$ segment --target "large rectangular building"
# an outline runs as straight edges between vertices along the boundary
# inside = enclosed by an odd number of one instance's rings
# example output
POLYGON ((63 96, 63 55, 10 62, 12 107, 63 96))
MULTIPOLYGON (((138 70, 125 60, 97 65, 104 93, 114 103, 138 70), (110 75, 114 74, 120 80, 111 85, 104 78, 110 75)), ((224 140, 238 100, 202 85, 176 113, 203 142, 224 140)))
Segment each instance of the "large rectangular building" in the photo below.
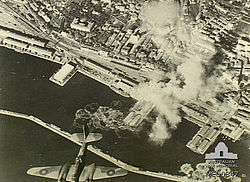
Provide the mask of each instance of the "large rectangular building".
POLYGON ((40 46, 41 47, 45 47, 46 43, 45 41, 42 41, 35 38, 33 38, 23 35, 13 32, 12 32, 8 30, 0 29, 0 33, 2 36, 11 38, 24 42, 34 45, 40 46))
POLYGON ((29 45, 29 50, 34 53, 44 56, 51 57, 53 56, 53 52, 51 50, 37 46, 33 45, 29 45))
POLYGON ((20 41, 9 38, 7 38, 3 40, 3 44, 8 45, 9 45, 12 46, 10 45, 17 47, 15 48, 26 49, 28 46, 28 44, 20 41))

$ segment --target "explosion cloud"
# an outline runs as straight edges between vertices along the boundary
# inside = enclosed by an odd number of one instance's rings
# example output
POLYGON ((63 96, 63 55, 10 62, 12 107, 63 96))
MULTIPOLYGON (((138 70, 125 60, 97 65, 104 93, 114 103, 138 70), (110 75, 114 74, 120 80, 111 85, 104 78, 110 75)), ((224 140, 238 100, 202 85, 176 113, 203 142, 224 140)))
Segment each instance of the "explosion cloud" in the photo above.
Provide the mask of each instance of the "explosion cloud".
MULTIPOLYGON (((196 99, 198 96, 203 83, 202 78, 203 71, 201 63, 202 61, 198 57, 194 56, 185 62, 177 67, 176 75, 181 75, 184 79, 185 84, 183 87, 179 87, 178 84, 180 80, 173 76, 169 82, 165 84, 161 84, 160 81, 155 79, 148 83, 143 83, 139 85, 137 89, 132 92, 133 97, 139 100, 145 100, 150 102, 154 104, 157 110, 160 114, 162 116, 161 120, 157 119, 158 120, 156 126, 152 126, 158 128, 160 124, 164 120, 168 124, 170 128, 176 128, 181 119, 178 108, 180 107, 180 102, 196 99)), ((161 126, 166 129, 165 133, 166 137, 170 135, 169 131, 166 127, 167 125, 161 124, 161 126)), ((154 138, 157 138, 157 132, 153 132, 154 134, 154 138)), ((158 135, 162 135, 162 130, 158 135)))
POLYGON ((146 30, 152 37, 152 39, 159 47, 165 51, 167 51, 175 46, 176 41, 178 41, 189 42, 191 38, 189 32, 186 28, 186 26, 182 23, 181 18, 181 9, 180 4, 173 0, 165 0, 167 1, 151 2, 145 5, 141 12, 142 26, 142 28, 146 30))
POLYGON ((166 139, 169 139, 171 137, 170 133, 167 128, 167 125, 163 117, 162 116, 158 116, 155 123, 153 124, 151 133, 150 133, 149 137, 150 141, 151 141, 159 145, 163 145, 166 139))
MULTIPOLYGON (((150 2, 145 5, 141 12, 142 27, 157 45, 161 49, 167 54, 173 56, 172 61, 168 63, 174 65, 177 69, 169 73, 162 73, 160 78, 158 77, 153 77, 149 82, 140 84, 130 95, 139 100, 144 100, 153 103, 159 114, 152 128, 152 132, 149 137, 151 141, 161 144, 171 136, 171 129, 175 129, 181 121, 181 117, 179 111, 182 102, 192 102, 198 98, 205 101, 215 97, 217 92, 227 89, 229 89, 224 86, 229 84, 232 89, 232 83, 227 83, 227 77, 230 75, 226 75, 221 69, 222 76, 218 77, 212 73, 208 76, 206 70, 207 66, 218 66, 211 60, 213 52, 209 55, 198 52, 196 54, 197 47, 195 48, 197 41, 201 41, 198 31, 191 28, 183 22, 181 5, 177 1, 171 0, 166 0, 164 1, 150 2), (177 50, 179 45, 183 45, 187 46, 188 51, 184 52, 186 58, 179 60, 175 60, 175 50, 177 50), (167 77, 170 81, 166 82, 161 82, 167 77)), ((160 75, 158 74, 152 74, 153 75, 160 75)))

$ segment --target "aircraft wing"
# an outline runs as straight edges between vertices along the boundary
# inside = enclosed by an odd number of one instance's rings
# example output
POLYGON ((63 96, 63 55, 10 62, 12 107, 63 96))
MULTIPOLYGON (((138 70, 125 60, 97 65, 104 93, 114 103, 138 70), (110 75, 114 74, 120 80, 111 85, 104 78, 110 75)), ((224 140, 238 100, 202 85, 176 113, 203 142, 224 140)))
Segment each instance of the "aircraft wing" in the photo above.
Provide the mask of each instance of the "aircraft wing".
MULTIPOLYGON (((95 170, 94 168, 93 180, 95 180, 107 178, 119 177, 127 175, 127 171, 121 168, 111 167, 96 166, 95 170)), ((57 180, 62 168, 62 166, 49 166, 45 167, 36 167, 32 168, 27 171, 27 174, 34 176, 35 176, 57 180)), ((86 179, 90 177, 91 173, 90 172, 92 168, 91 164, 90 166, 86 166, 82 172, 81 177, 80 175, 79 181, 86 181, 86 179)), ((72 174, 73 174, 74 167, 72 164, 67 174, 67 181, 71 181, 72 174)))
POLYGON ((119 177, 127 175, 128 172, 125 170, 121 168, 111 167, 96 166, 95 172, 94 173, 93 180, 95 180, 107 178, 119 177))
MULTIPOLYGON (((166 173, 162 173, 149 171, 144 171, 137 167, 130 165, 112 157, 94 146, 90 145, 88 145, 87 149, 97 155, 114 164, 128 171, 133 172, 139 174, 145 175, 158 178, 165 179, 178 182, 182 182, 184 181, 183 176, 171 175, 166 173)), ((42 120, 31 115, 21 114, 23 113, 18 113, 6 110, 0 109, 0 114, 26 119, 35 123, 59 135, 77 144, 77 145, 82 146, 82 143, 74 138, 73 135, 52 124, 48 124, 48 123, 42 121, 42 120)))
POLYGON ((38 167, 30 168, 27 172, 27 174, 34 176, 37 176, 46 178, 55 179, 55 180, 58 179, 59 174, 61 169, 61 166, 49 166, 45 167, 38 167))

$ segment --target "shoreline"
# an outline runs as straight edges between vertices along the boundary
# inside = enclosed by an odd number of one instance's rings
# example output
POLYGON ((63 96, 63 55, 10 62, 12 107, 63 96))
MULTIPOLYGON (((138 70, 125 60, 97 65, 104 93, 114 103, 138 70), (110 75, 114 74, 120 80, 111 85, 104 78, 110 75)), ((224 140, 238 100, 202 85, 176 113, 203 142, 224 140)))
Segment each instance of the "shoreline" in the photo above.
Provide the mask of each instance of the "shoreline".
MULTIPOLYGON (((88 145, 88 150, 106 160, 130 172, 147 176, 159 178, 173 181, 178 182, 183 182, 184 179, 185 181, 185 177, 183 176, 172 175, 165 173, 159 172, 145 171, 137 167, 128 164, 112 157, 105 153, 100 149, 95 147, 96 146, 88 145)), ((71 134, 65 131, 61 130, 61 128, 53 124, 49 124, 45 122, 34 116, 21 113, 18 113, 2 109, 0 109, 0 114, 2 115, 20 118, 28 120, 37 124, 52 131, 57 134, 79 145, 81 145, 82 144, 77 142, 72 139, 71 134)))

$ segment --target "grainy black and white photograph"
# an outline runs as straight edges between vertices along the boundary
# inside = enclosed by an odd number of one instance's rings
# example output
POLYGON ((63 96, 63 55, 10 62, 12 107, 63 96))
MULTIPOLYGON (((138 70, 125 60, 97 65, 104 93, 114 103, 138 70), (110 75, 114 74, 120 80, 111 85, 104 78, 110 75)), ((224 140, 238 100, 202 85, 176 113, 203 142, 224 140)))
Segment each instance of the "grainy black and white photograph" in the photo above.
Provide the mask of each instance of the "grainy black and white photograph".
POLYGON ((250 0, 0 0, 0 182, 90 182, 94 181, 105 182, 250 182, 250 0))

